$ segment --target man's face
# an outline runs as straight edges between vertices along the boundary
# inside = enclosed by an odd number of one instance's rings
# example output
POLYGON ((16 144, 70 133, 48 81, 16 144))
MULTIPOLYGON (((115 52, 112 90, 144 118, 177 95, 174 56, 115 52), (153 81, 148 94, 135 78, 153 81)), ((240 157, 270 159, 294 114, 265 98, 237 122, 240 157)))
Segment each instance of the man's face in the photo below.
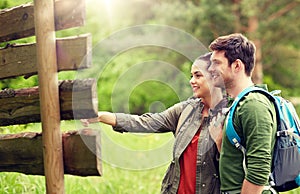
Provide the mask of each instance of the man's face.
POLYGON ((213 51, 211 58, 211 65, 208 69, 212 77, 212 81, 214 86, 222 88, 226 88, 229 87, 233 80, 233 76, 232 74, 231 67, 229 66, 227 58, 225 56, 225 51, 213 51))

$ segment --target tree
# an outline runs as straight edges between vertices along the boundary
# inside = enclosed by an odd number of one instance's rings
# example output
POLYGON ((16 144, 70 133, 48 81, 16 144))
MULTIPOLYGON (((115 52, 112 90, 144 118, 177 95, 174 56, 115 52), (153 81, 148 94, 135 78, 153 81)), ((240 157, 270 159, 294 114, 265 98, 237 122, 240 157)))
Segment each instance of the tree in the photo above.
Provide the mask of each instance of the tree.
POLYGON ((255 43, 257 48, 256 59, 256 67, 254 73, 254 83, 263 83, 264 73, 268 79, 264 79, 272 86, 280 86, 286 90, 289 95, 299 95, 300 93, 296 86, 300 84, 299 75, 299 68, 295 66, 300 60, 299 40, 300 30, 300 25, 298 21, 300 8, 300 1, 282 1, 262 0, 258 1, 238 0, 229 0, 225 1, 215 0, 205 0, 201 2, 205 10, 205 15, 208 15, 207 26, 215 37, 221 35, 235 32, 239 32, 244 34, 255 43))
POLYGON ((246 0, 191 0, 186 2, 182 1, 173 4, 168 1, 161 1, 159 7, 170 7, 164 10, 176 10, 175 12, 155 10, 155 21, 163 22, 167 24, 174 24, 178 27, 181 27, 190 32, 202 41, 207 45, 218 36, 236 32, 243 33, 253 41, 257 47, 256 60, 256 67, 254 73, 254 82, 257 83, 267 82, 273 88, 280 86, 285 90, 288 95, 299 95, 300 91, 296 86, 300 84, 299 75, 299 68, 294 65, 300 62, 299 46, 300 24, 298 21, 300 10, 300 1, 289 0, 287 1, 257 0, 252 1, 246 0), (193 23, 192 28, 187 25, 193 23), (179 23, 185 21, 183 25, 179 23), (175 5, 180 3, 181 6, 175 5), (177 17, 181 14, 181 18, 177 17))
MULTIPOLYGON (((150 1, 146 0, 132 0, 126 1, 118 0, 114 0, 110 6, 101 1, 90 2, 87 6, 87 22, 84 28, 74 29, 72 32, 76 31, 92 33, 93 41, 94 45, 119 30, 124 28, 142 24, 162 24, 176 27, 185 31, 199 40, 206 46, 218 36, 235 32, 239 32, 244 34, 255 43, 257 48, 256 61, 256 66, 254 74, 254 83, 260 83, 264 82, 269 85, 270 89, 282 89, 285 96, 300 96, 300 88, 296 87, 300 85, 300 67, 296 64, 300 64, 300 23, 298 19, 300 15, 300 0, 279 0, 277 1, 269 0, 189 0, 185 1, 161 0, 150 1)), ((141 60, 149 60, 149 53, 159 53, 159 55, 150 59, 156 59, 166 60, 188 74, 190 65, 185 57, 169 52, 158 52, 158 48, 153 47, 140 51, 135 55, 124 57, 123 61, 126 61, 127 65, 134 65, 135 61, 132 56, 136 56, 141 60)), ((106 85, 110 85, 120 74, 113 74, 123 65, 122 61, 114 60, 110 63, 116 63, 111 70, 112 74, 105 79, 106 85)), ((2 7, 11 6, 17 1, 6 0, 0 3, 2 7)), ((101 90, 101 95, 109 97, 110 93, 106 90, 101 90)), ((64 36, 71 31, 57 32, 57 36, 64 36)), ((139 89, 134 99, 141 97, 142 89, 139 89)), ((102 59, 93 58, 97 63, 101 63, 102 59)), ((133 106, 142 107, 144 106, 135 104, 133 106)), ((103 101, 110 101, 109 98, 103 101)))

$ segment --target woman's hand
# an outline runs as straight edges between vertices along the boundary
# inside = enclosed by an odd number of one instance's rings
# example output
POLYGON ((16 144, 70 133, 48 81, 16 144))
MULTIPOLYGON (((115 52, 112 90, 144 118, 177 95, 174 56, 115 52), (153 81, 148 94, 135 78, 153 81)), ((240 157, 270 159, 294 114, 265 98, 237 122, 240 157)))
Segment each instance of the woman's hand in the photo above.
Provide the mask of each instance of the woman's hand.
POLYGON ((88 127, 90 125, 88 124, 99 122, 99 120, 97 116, 96 118, 82 119, 80 120, 82 124, 84 127, 88 127))
POLYGON ((90 125, 88 124, 100 122, 113 126, 117 125, 116 124, 116 117, 114 113, 108 112, 98 112, 98 117, 86 119, 82 119, 80 120, 82 124, 84 127, 88 127, 90 125))
POLYGON ((215 142, 220 153, 221 150, 222 138, 222 132, 224 120, 225 117, 220 113, 219 113, 213 117, 210 123, 209 130, 210 135, 211 137, 215 142))

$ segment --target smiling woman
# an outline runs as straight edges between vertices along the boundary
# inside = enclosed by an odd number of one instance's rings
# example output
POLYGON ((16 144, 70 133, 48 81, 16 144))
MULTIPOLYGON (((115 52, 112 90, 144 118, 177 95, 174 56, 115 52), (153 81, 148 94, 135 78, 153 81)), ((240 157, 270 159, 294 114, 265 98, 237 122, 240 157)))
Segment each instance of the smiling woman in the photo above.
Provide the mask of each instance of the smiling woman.
MULTIPOLYGON (((155 113, 147 113, 138 115, 119 112, 115 113, 102 111, 98 112, 98 117, 80 120, 84 126, 88 128, 89 124, 101 122, 105 124, 111 125, 113 130, 117 132, 122 132, 125 139, 125 133, 138 133, 145 134, 170 132, 175 141, 165 146, 161 146, 157 149, 153 149, 149 152, 145 150, 135 152, 128 157, 131 151, 127 153, 123 147, 119 146, 109 147, 107 154, 102 149, 102 158, 112 158, 113 154, 117 153, 117 149, 112 149, 115 147, 122 151, 113 162, 120 162, 116 166, 126 169, 144 170, 164 165, 167 161, 170 165, 162 181, 161 193, 181 193, 184 191, 190 191, 187 193, 219 193, 219 181, 217 174, 217 158, 220 142, 218 138, 221 131, 221 124, 212 129, 213 123, 210 122, 220 119, 222 107, 226 105, 226 99, 223 100, 222 92, 220 88, 214 88, 213 97, 211 94, 209 83, 210 76, 207 76, 207 68, 210 63, 210 58, 211 52, 198 58, 192 66, 191 72, 192 76, 190 83, 194 93, 194 97, 178 103, 161 112, 155 113), (207 168, 202 168, 202 163, 198 161, 201 153, 201 160, 204 160, 207 168), (140 166, 142 163, 141 159, 147 157, 145 165, 140 166), (161 161, 161 158, 170 155, 168 160, 161 161), (134 158, 133 164, 129 164, 130 159, 134 158), (216 135, 213 136, 210 129, 214 130, 216 135), (198 143, 202 145, 198 147, 198 143), (171 158, 172 162, 169 162, 171 158)), ((108 142, 102 141, 103 145, 106 145, 106 149, 115 142, 108 142)), ((154 67, 150 70, 146 71, 148 76, 152 70, 158 67, 154 67)), ((151 91, 147 90, 145 95, 151 95, 151 91)), ((142 63, 145 71, 147 63, 142 63)), ((149 77, 142 76, 143 80, 147 80, 149 77)), ((136 70, 128 74, 137 74, 136 70)), ((103 141, 105 133, 101 133, 103 141)), ((121 85, 125 84, 125 81, 121 81, 121 85)), ((128 91, 133 91, 127 86, 128 91)), ((117 92, 120 93, 124 96, 124 92, 117 92)), ((129 80, 129 76, 124 76, 129 80)), ((122 76, 118 78, 121 80, 122 76)))

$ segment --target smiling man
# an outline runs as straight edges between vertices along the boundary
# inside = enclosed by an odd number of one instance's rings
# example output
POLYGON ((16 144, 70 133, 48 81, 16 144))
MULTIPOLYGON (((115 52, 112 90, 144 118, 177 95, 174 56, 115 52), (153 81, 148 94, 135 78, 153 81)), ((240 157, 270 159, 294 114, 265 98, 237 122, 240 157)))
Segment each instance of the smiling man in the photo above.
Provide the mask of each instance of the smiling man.
MULTIPOLYGON (((233 121, 234 126, 238 134, 242 140, 242 144, 246 149, 246 172, 243 168, 243 156, 242 152, 231 144, 226 135, 226 124, 223 133, 222 143, 220 157, 220 176, 222 193, 227 194, 235 194, 239 193, 246 194, 259 194, 263 192, 264 186, 268 184, 268 180, 271 168, 272 152, 275 140, 276 124, 276 115, 274 105, 265 95, 255 92, 251 92, 240 101, 234 114, 233 121)), ((213 41, 209 47, 213 52, 211 58, 212 65, 208 68, 213 78, 213 84, 218 87, 225 87, 227 93, 230 97, 235 98, 245 89, 254 85, 251 78, 255 63, 255 45, 241 34, 236 33, 225 36, 222 36, 213 41)))

